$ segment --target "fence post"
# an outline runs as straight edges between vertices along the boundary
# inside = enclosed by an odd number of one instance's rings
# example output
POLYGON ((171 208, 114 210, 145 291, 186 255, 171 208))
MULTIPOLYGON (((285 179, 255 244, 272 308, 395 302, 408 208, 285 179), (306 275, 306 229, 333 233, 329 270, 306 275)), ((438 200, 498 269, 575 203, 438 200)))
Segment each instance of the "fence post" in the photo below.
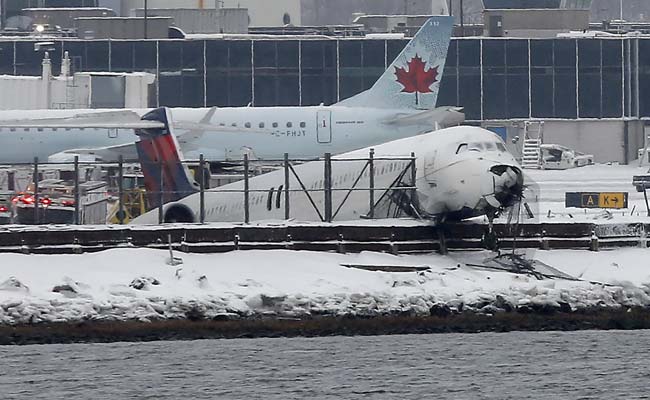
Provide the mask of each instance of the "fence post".
POLYGON ((599 239, 594 230, 593 229, 591 233, 590 246, 589 250, 594 252, 598 252, 599 250, 599 239))
POLYGON ((332 222, 332 181, 331 158, 331 153, 325 153, 324 158, 324 216, 325 222, 332 222))
POLYGON ((118 160, 118 216, 118 220, 120 225, 124 224, 125 215, 124 206, 124 189, 123 182, 124 178, 123 173, 123 155, 120 154, 118 160))
POLYGON ((411 152, 411 183, 413 187, 412 192, 411 198, 411 202, 415 207, 415 201, 417 192, 416 181, 417 177, 416 160, 415 152, 411 152))
POLYGON ((250 200, 249 195, 249 159, 248 154, 245 153, 243 163, 244 161, 244 222, 249 224, 250 218, 250 212, 249 205, 250 200))
POLYGON ((200 175, 199 183, 200 187, 200 223, 205 223, 205 183, 204 162, 205 162, 203 154, 200 154, 199 163, 199 167, 198 171, 200 175))
POLYGON ((74 169, 75 173, 74 188, 74 224, 78 225, 81 223, 80 212, 80 192, 79 171, 80 173, 79 166, 79 157, 75 155, 74 160, 74 169))
POLYGON ((290 185, 289 164, 288 153, 284 153, 284 177, 285 183, 284 181, 285 193, 285 220, 288 220, 290 217, 290 185))
POLYGON ((374 218, 374 209, 375 197, 374 188, 375 184, 374 177, 374 148, 370 148, 368 164, 369 166, 369 211, 368 215, 370 219, 374 218))
POLYGON ((645 224, 641 223, 640 226, 640 232, 638 246, 642 248, 647 248, 647 240, 648 242, 647 233, 645 228, 645 224))
POLYGON ((550 250, 550 244, 548 239, 546 230, 542 230, 541 235, 541 249, 544 250, 550 250))
POLYGON ((161 158, 159 161, 159 190, 158 197, 159 195, 158 202, 158 219, 159 225, 163 223, 163 214, 164 192, 164 184, 163 167, 163 163, 161 158))
POLYGON ((38 183, 39 181, 38 164, 39 165, 38 157, 34 157, 34 170, 33 174, 34 192, 34 223, 37 224, 39 223, 39 185, 38 183))

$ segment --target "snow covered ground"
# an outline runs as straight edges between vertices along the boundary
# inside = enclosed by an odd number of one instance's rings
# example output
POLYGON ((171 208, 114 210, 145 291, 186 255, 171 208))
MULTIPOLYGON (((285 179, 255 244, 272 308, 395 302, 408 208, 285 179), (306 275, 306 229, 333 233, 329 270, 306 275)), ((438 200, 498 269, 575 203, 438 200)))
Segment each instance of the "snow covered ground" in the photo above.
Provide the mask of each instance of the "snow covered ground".
MULTIPOLYGON (((586 251, 536 251, 529 256, 582 280, 538 279, 530 276, 475 267, 467 264, 484 264, 489 252, 455 252, 445 256, 435 254, 400 256, 379 253, 343 254, 283 250, 265 251, 238 251, 222 254, 175 254, 183 259, 182 265, 170 266, 168 252, 148 249, 119 249, 84 255, 40 255, 0 254, 0 324, 48 321, 108 320, 184 318, 191 312, 199 312, 209 318, 224 315, 270 315, 293 316, 329 314, 373 315, 396 312, 427 314, 433 305, 444 303, 453 308, 487 308, 482 311, 494 311, 494 305, 569 305, 573 308, 600 306, 650 306, 650 249, 628 248, 595 253, 586 251), (430 266, 427 272, 381 272, 347 268, 340 264, 430 266)), ((563 194, 567 191, 626 191, 630 193, 628 210, 612 211, 612 222, 647 221, 642 193, 637 193, 631 184, 633 175, 646 173, 646 168, 598 165, 563 171, 526 171, 535 183, 527 198, 536 214, 536 221, 586 221, 605 218, 601 210, 565 209, 563 194)))
POLYGON ((525 193, 526 199, 536 216, 536 220, 543 222, 562 220, 570 220, 584 222, 599 220, 611 217, 599 209, 565 208, 565 192, 629 192, 628 208, 620 210, 611 210, 611 215, 613 222, 648 221, 646 206, 642 192, 637 192, 632 183, 633 175, 648 175, 648 166, 638 168, 638 164, 624 165, 610 165, 599 164, 566 170, 524 170, 528 187, 525 193))
POLYGON ((0 324, 49 321, 107 320, 183 318, 191 310, 197 311, 209 318, 234 313, 240 316, 261 315, 297 316, 324 314, 376 315, 392 312, 410 312, 427 315, 432 305, 443 303, 453 308, 480 308, 489 303, 507 302, 514 306, 532 304, 557 306, 563 302, 574 308, 595 306, 650 305, 650 268, 645 260, 650 252, 645 249, 624 249, 594 253, 583 251, 536 251, 536 258, 562 271, 585 280, 577 281, 554 279, 538 280, 529 276, 473 267, 464 264, 479 264, 491 254, 486 252, 462 252, 444 256, 435 254, 400 256, 380 253, 342 254, 282 250, 272 251, 236 251, 219 255, 174 254, 184 260, 182 265, 170 266, 168 251, 144 249, 117 249, 94 254, 57 256, 6 254, 0 255, 0 324), (342 267, 346 264, 430 266, 427 272, 381 272, 342 267))

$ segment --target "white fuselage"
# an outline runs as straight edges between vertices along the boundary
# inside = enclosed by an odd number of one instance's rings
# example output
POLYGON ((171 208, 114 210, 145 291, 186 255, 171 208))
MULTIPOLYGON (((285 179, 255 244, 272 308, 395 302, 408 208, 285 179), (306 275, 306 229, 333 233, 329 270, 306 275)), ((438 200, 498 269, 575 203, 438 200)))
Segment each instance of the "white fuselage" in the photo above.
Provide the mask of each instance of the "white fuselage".
MULTIPOLYGON (((414 152, 416 157, 416 177, 417 197, 421 213, 431 216, 436 216, 463 212, 463 218, 485 213, 489 206, 486 197, 494 193, 498 185, 521 185, 521 181, 511 183, 507 175, 497 176, 489 170, 495 166, 507 166, 520 175, 519 167, 498 136, 481 128, 471 127, 454 127, 386 143, 374 147, 374 158, 390 158, 375 161, 375 200, 379 199, 408 166, 410 161, 404 159, 414 152)), ((353 220, 369 213, 369 190, 349 191, 360 176, 355 188, 369 188, 368 168, 364 170, 370 147, 332 157, 332 208, 335 220, 353 220)), ((301 190, 301 185, 294 176, 290 175, 290 218, 306 221, 320 221, 323 214, 324 202, 324 161, 314 161, 293 167, 301 181, 309 192, 311 199, 301 190)), ((285 178, 283 169, 249 179, 250 201, 249 206, 250 220, 280 220, 285 218, 285 178)), ((244 183, 240 181, 205 191, 205 222, 244 222, 244 183)), ((163 208, 163 220, 169 220, 170 211, 183 211, 192 213, 191 221, 200 221, 200 195, 196 193, 176 202, 167 204, 163 208)), ((158 210, 153 210, 133 220, 133 223, 155 224, 159 221, 158 210)), ((385 217, 379 209, 374 216, 385 217)), ((410 183, 408 171, 404 183, 410 183)))
MULTIPOLYGON (((245 152, 262 159, 281 159, 286 152, 293 158, 316 158, 327 152, 340 153, 396 139, 415 135, 432 129, 432 122, 398 126, 386 124, 387 120, 416 113, 418 110, 398 110, 336 106, 317 106, 313 107, 269 107, 265 108, 245 107, 216 109, 209 121, 200 122, 212 108, 172 108, 172 128, 176 123, 180 128, 173 129, 186 160, 198 159, 201 154, 209 161, 240 160, 245 152), (196 128, 182 128, 189 124, 200 125, 196 128)), ((46 162, 50 156, 57 155, 53 160, 62 161, 73 158, 76 153, 89 158, 92 151, 82 151, 134 143, 138 138, 131 129, 82 128, 30 128, 5 126, 0 128, 0 142, 5 150, 0 150, 0 163, 15 163, 32 162, 35 156, 46 162)), ((81 110, 44 110, 37 113, 33 111, 0 111, 0 121, 36 118, 59 118, 78 114, 81 110)), ((134 159, 136 155, 134 146, 131 150, 121 152, 127 159, 134 159)), ((118 157, 109 157, 97 151, 103 161, 114 161, 118 157)), ((132 110, 141 115, 149 110, 132 110)), ((86 114, 94 110, 84 110, 86 114)))
MULTIPOLYGON (((278 107, 174 108, 167 122, 178 140, 185 159, 198 159, 201 154, 209 161, 239 160, 245 154, 264 159, 281 159, 286 152, 293 158, 316 158, 327 152, 340 153, 426 132, 435 129, 438 92, 444 69, 453 23, 453 16, 435 16, 428 19, 377 80, 369 89, 330 106, 278 107)), ((117 160, 121 155, 127 159, 136 159, 135 146, 128 146, 137 140, 133 131, 119 128, 132 127, 147 110, 35 110, 0 112, 0 139, 6 151, 0 150, 0 163, 32 162, 35 156, 44 161, 52 155, 56 161, 69 161, 77 154, 82 159, 100 159, 106 162, 117 160), (101 124, 89 123, 92 119, 85 114, 103 113, 101 124), (54 130, 55 118, 67 117, 65 124, 54 130), (27 121, 21 126, 10 126, 11 121, 27 121)))

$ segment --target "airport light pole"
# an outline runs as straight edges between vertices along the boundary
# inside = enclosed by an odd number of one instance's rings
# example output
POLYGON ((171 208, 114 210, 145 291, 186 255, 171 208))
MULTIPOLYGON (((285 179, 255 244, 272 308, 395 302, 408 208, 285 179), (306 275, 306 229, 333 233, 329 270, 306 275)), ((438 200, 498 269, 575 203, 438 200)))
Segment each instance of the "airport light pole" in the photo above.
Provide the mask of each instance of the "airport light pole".
POLYGON ((619 17, 620 21, 623 21, 623 0, 620 0, 620 13, 619 17))
POLYGON ((144 0, 144 39, 148 39, 148 0, 144 0))
POLYGON ((463 0, 460 0, 460 22, 461 32, 461 36, 465 37, 464 26, 464 11, 463 0))
POLYGON ((0 0, 0 28, 4 28, 4 26, 6 18, 6 0, 0 0))

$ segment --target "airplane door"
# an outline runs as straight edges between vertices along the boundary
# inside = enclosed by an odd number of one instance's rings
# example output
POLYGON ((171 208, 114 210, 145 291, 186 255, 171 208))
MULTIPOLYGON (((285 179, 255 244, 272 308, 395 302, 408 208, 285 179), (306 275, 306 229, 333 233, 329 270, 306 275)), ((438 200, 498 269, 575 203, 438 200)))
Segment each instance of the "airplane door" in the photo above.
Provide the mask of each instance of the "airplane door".
POLYGON ((424 164, 425 180, 429 183, 436 183, 436 174, 435 176, 436 168, 436 164, 437 150, 431 155, 425 157, 424 164))
POLYGON ((318 143, 331 143, 331 111, 317 111, 317 139, 318 143))

